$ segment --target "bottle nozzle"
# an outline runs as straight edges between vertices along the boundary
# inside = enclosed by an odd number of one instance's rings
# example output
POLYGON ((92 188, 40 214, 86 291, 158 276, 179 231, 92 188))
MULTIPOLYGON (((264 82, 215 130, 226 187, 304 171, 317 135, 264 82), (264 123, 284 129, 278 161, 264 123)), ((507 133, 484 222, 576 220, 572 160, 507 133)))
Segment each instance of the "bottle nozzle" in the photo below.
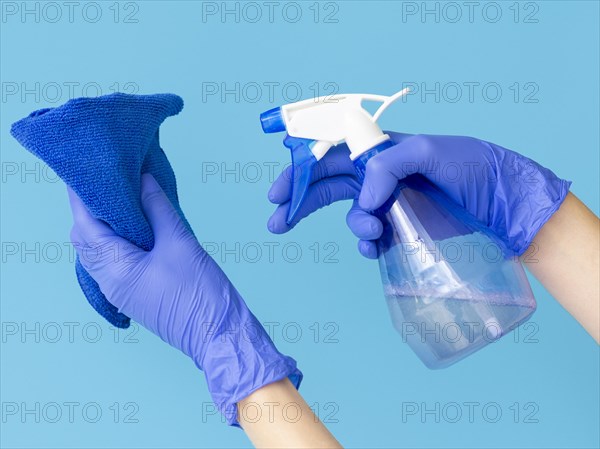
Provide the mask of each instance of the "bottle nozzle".
POLYGON ((274 133, 281 132, 286 130, 285 124, 283 120, 280 107, 276 107, 265 112, 260 115, 261 124, 262 128, 265 133, 274 133))

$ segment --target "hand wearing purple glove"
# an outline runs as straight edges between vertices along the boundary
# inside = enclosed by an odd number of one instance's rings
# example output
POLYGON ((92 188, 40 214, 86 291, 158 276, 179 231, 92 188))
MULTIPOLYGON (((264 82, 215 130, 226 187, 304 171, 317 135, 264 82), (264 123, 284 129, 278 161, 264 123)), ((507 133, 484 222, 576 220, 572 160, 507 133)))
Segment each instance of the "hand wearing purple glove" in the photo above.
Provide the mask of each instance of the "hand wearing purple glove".
POLYGON ((348 149, 343 144, 331 151, 318 163, 316 172, 304 203, 291 226, 285 223, 289 207, 291 167, 284 171, 274 183, 269 192, 270 201, 279 205, 268 222, 270 232, 278 234, 287 232, 302 219, 320 208, 339 200, 354 199, 354 203, 347 216, 347 224, 359 240, 359 251, 367 258, 377 258, 377 241, 384 227, 377 217, 369 212, 381 207, 392 194, 400 179, 415 174, 423 175, 436 185, 452 199, 488 226, 519 255, 525 251, 539 230, 559 207, 568 193, 570 182, 558 178, 554 173, 522 155, 485 141, 469 137, 421 135, 411 135, 388 132, 395 145, 369 160, 362 189, 356 176, 354 167, 348 156, 348 149))
POLYGON ((237 403, 259 388, 288 376, 296 388, 303 377, 293 359, 279 353, 260 323, 249 310, 241 297, 220 268, 202 248, 192 233, 188 231, 163 191, 151 175, 142 175, 142 206, 155 237, 154 249, 147 252, 120 237, 104 222, 94 218, 74 192, 68 189, 74 220, 71 238, 84 267, 96 281, 109 301, 124 313, 191 358, 204 373, 213 399, 230 424, 237 425, 237 403))

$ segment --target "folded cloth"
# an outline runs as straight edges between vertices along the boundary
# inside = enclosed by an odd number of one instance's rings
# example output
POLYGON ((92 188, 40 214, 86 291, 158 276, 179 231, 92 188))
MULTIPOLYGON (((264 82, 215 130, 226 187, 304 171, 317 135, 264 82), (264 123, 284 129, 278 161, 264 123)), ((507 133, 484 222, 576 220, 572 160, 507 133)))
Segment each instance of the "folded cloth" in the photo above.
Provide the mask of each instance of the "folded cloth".
MULTIPOLYGON (((159 126, 167 117, 178 114, 183 109, 183 99, 173 94, 135 95, 116 93, 96 98, 80 98, 71 100, 59 107, 39 110, 12 125, 11 134, 28 150, 49 165, 64 182, 74 190, 94 216, 106 222, 120 235, 145 250, 151 250, 154 244, 153 234, 141 207, 141 173, 150 172, 161 186, 185 223, 189 227, 178 202, 175 176, 167 158, 159 144, 159 126)), ((109 303, 92 277, 86 272, 78 258, 76 262, 76 272, 79 283, 90 304, 115 327, 128 328, 130 321, 129 317, 119 312, 116 307, 109 303)))

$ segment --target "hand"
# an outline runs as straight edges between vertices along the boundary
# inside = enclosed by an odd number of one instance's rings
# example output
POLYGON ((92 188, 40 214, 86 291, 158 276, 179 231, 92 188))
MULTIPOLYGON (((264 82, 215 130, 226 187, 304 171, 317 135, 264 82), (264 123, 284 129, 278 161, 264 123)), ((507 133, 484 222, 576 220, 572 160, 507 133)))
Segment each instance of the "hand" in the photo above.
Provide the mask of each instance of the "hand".
POLYGON ((399 134, 387 132, 396 145, 377 155, 368 162, 365 179, 361 189, 346 147, 342 145, 330 151, 318 164, 313 183, 295 221, 289 226, 285 223, 289 202, 291 167, 284 171, 274 183, 269 192, 269 199, 278 206, 268 223, 269 230, 274 233, 286 233, 302 219, 320 208, 339 200, 354 199, 353 205, 347 216, 347 224, 359 239, 359 250, 365 257, 377 258, 376 240, 381 236, 383 227, 378 218, 368 212, 376 210, 390 197, 401 178, 418 173, 429 179, 451 198, 488 226, 519 255, 525 251, 537 232, 559 207, 568 192, 570 182, 561 179, 549 170, 521 155, 491 143, 468 137, 399 134))
POLYGON ((165 341, 190 357, 205 374, 213 400, 225 414, 230 424, 237 424, 236 403, 261 387, 289 376, 297 387, 302 376, 294 360, 279 353, 266 333, 221 269, 203 249, 191 232, 187 230, 167 197, 153 177, 146 173, 142 178, 142 207, 155 236, 155 245, 151 251, 145 251, 119 236, 104 222, 94 218, 74 192, 68 189, 74 220, 71 236, 82 264, 99 285, 106 298, 122 312, 138 322, 165 341))

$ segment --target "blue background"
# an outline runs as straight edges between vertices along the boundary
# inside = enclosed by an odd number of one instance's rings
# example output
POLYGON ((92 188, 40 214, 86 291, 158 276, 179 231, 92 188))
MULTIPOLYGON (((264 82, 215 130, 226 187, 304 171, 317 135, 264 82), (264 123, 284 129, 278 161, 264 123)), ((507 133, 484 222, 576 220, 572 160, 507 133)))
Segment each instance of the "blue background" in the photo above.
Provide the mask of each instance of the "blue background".
POLYGON ((64 188, 9 136, 9 125, 35 109, 59 105, 71 97, 65 83, 76 83, 73 96, 96 95, 95 85, 105 94, 117 89, 142 93, 173 92, 185 98, 184 112, 162 125, 161 142, 177 173, 182 206, 201 241, 239 251, 214 254, 261 321, 278 323, 272 335, 280 350, 295 357, 306 376, 301 392, 341 442, 349 447, 599 447, 599 347, 532 277, 538 308, 531 325, 444 371, 426 369, 392 328, 381 290, 377 265, 358 256, 355 240, 343 222, 348 202, 324 209, 286 236, 271 236, 265 226, 272 207, 265 198, 270 182, 269 163, 278 173, 289 157, 279 138, 261 134, 258 113, 286 102, 334 91, 391 94, 410 82, 432 89, 439 83, 440 97, 415 95, 391 108, 380 120, 384 128, 407 132, 471 135, 515 149, 573 182, 572 191, 599 214, 599 39, 597 2, 500 3, 501 19, 492 24, 497 9, 480 1, 471 20, 462 2, 462 18, 451 24, 457 11, 438 3, 441 17, 402 14, 422 2, 346 2, 319 4, 316 24, 313 2, 298 3, 302 17, 293 24, 297 8, 278 2, 271 23, 266 5, 259 1, 262 17, 253 24, 256 12, 238 2, 239 16, 203 15, 203 9, 222 8, 221 2, 152 2, 98 3, 103 16, 92 24, 96 11, 81 1, 71 22, 63 5, 60 18, 42 2, 39 15, 8 14, 22 2, 3 2, 1 79, 2 235, 3 249, 1 318, 3 325, 1 353, 2 447, 54 448, 171 447, 237 447, 250 445, 243 432, 228 428, 207 408, 210 401, 202 374, 185 357, 142 329, 117 334, 89 307, 77 285, 67 243, 71 220, 64 188), (92 423, 95 408, 82 418, 82 405, 95 403, 103 411, 100 421, 92 423), (240 95, 205 95, 216 84, 240 95), (52 402, 60 403, 63 415, 53 424, 52 402), (471 102, 463 83, 479 82, 471 102), (35 408, 37 402, 41 416, 19 414, 22 408, 35 408), (503 90, 496 102, 494 90, 481 91, 490 82, 503 90), (463 86, 463 96, 456 102, 452 82, 463 86), (77 402, 72 423, 65 402, 77 402), (71 343, 65 322, 77 323, 71 343), (420 410, 416 415, 402 414, 412 403, 420 410), (265 83, 279 83, 271 99, 265 83), (477 403, 471 420, 465 402, 477 403), (20 410, 15 416, 5 411, 15 402, 20 410), (437 404, 441 413, 420 415, 437 404), (221 179, 223 165, 234 172, 221 179), (271 259, 266 247, 278 244, 271 259), (138 423, 123 422, 129 412, 138 423), (455 424, 456 406, 463 412, 455 424), (295 248, 303 252, 295 263, 295 248), (91 343, 100 328, 99 342, 91 343), (498 408, 503 415, 493 423, 498 408))

